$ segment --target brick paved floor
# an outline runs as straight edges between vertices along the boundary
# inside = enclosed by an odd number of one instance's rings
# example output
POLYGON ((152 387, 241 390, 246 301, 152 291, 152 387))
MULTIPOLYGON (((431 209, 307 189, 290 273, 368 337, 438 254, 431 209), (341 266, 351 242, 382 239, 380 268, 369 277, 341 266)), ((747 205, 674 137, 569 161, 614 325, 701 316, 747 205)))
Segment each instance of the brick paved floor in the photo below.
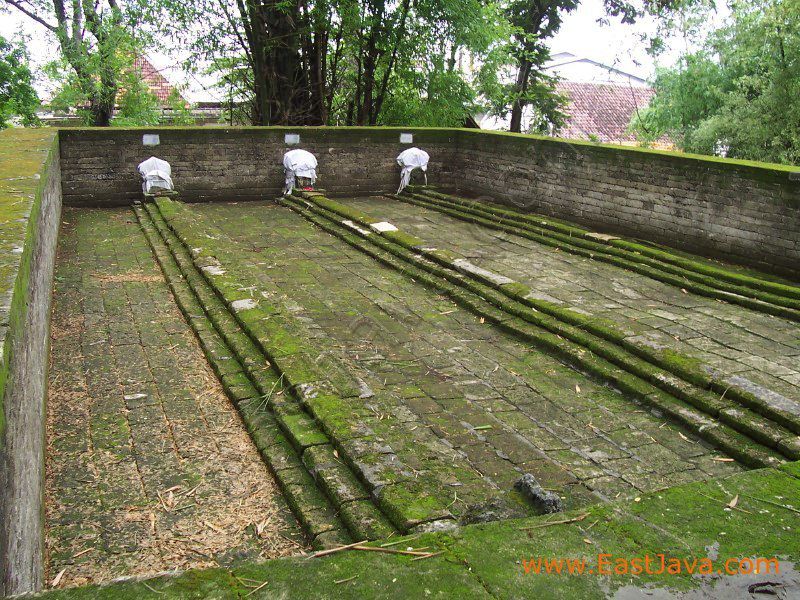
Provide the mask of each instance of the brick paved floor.
POLYGON ((528 239, 459 220, 436 211, 383 197, 346 200, 342 202, 384 220, 437 246, 457 252, 482 267, 496 271, 529 285, 545 299, 569 308, 615 321, 637 341, 662 347, 669 347, 682 354, 698 358, 705 364, 735 379, 738 385, 749 387, 753 384, 769 389, 795 401, 800 411, 800 328, 796 323, 697 295, 683 293, 680 289, 617 267, 547 247, 528 239))
MULTIPOLYGON (((734 463, 716 460, 717 455, 688 434, 614 392, 515 340, 445 299, 320 230, 295 213, 269 202, 192 205, 192 209, 214 221, 240 250, 241 261, 256 265, 262 289, 273 290, 273 299, 282 302, 287 311, 306 322, 308 334, 366 382, 376 396, 365 400, 365 406, 382 418, 395 421, 399 430, 390 441, 401 460, 413 465, 415 449, 432 435, 453 450, 450 464, 442 465, 442 479, 455 467, 474 470, 502 490, 509 488, 522 472, 532 472, 546 487, 558 490, 573 505, 595 502, 587 488, 612 498, 741 469, 734 463)), ((454 491, 454 501, 462 497, 460 487, 454 491)))
POLYGON ((299 529, 242 425, 207 364, 197 342, 177 308, 132 213, 128 210, 64 210, 59 247, 52 335, 48 421, 47 494, 46 510, 48 582, 64 569, 60 585, 73 585, 140 573, 237 563, 243 560, 292 554, 300 549, 299 529))

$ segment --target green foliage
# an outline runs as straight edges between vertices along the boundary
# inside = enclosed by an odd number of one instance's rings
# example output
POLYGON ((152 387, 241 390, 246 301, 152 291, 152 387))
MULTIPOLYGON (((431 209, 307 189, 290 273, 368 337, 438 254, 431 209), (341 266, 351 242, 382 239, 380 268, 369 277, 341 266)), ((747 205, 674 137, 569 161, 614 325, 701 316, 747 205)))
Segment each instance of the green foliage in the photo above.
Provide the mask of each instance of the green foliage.
POLYGON ((61 0, 28 0, 24 1, 4 0, 2 6, 17 10, 48 31, 58 42, 59 56, 49 71, 57 76, 61 88, 57 94, 56 106, 76 99, 86 120, 94 125, 107 126, 110 122, 120 84, 120 78, 125 62, 139 42, 137 25, 138 13, 128 10, 128 3, 120 4, 117 0, 73 1, 68 4, 61 0))
POLYGON ((461 74, 453 70, 447 70, 440 61, 424 71, 405 69, 395 74, 391 81, 390 92, 379 119, 380 125, 400 125, 458 127, 463 126, 467 115, 472 112, 476 101, 475 90, 466 82, 461 74))
POLYGON ((161 108, 159 100, 142 79, 141 74, 134 69, 129 69, 121 77, 122 91, 119 98, 117 109, 111 123, 115 126, 139 126, 158 125, 161 121, 161 108))
MULTIPOLYGON (((118 106, 109 123, 118 126, 138 126, 155 125, 160 122, 161 112, 159 101, 142 80, 140 72, 134 68, 134 60, 137 50, 132 44, 132 40, 128 40, 115 54, 106 61, 105 68, 114 72, 115 89, 114 96, 114 105, 118 106)), ((102 86, 99 76, 94 76, 89 84, 79 77, 69 63, 62 58, 45 65, 45 73, 57 86, 56 91, 49 102, 49 107, 55 111, 65 113, 76 111, 83 124, 89 126, 94 125, 96 116, 92 108, 92 97, 98 95, 102 86)), ((96 73, 100 66, 91 64, 89 70, 96 73)))
POLYGON ((37 125, 39 121, 35 113, 40 103, 37 95, 32 86, 32 76, 28 62, 28 55, 22 43, 13 44, 0 36, 0 129, 6 128, 11 120, 17 117, 23 125, 28 126, 37 125))
POLYGON ((553 92, 553 80, 542 75, 539 69, 546 58, 543 40, 560 26, 560 11, 577 4, 577 0, 557 0, 530 5, 520 0, 407 0, 389 1, 325 0, 309 3, 241 3, 234 0, 202 0, 189 4, 176 0, 140 1, 149 22, 172 40, 174 48, 192 52, 186 65, 210 64, 221 80, 220 89, 227 101, 226 122, 249 120, 256 124, 318 124, 341 125, 366 124, 461 125, 473 112, 507 112, 515 98, 535 107, 542 116, 533 123, 537 132, 559 122, 561 101, 553 92), (536 63, 520 91, 497 73, 503 70, 512 80, 521 56, 536 63))
MULTIPOLYGON (((190 108, 182 98, 178 89, 173 89, 164 107, 142 78, 142 74, 135 66, 134 59, 139 50, 127 43, 113 58, 113 69, 117 72, 115 79, 119 87, 115 95, 116 108, 109 124, 116 126, 153 126, 161 124, 178 125, 194 125, 196 121, 190 108)), ((76 110, 84 125, 93 125, 95 116, 91 109, 90 97, 85 92, 86 86, 63 59, 52 62, 45 66, 45 73, 51 80, 59 83, 57 90, 49 104, 50 109, 58 112, 69 113, 76 110)))
POLYGON ((686 55, 676 68, 660 71, 655 80, 656 95, 651 104, 631 125, 642 141, 651 142, 667 134, 684 150, 706 154, 723 154, 735 158, 796 164, 800 162, 800 0, 774 0, 766 4, 752 0, 733 4, 730 22, 709 35, 700 51, 686 55))
POLYGON ((167 100, 167 104, 170 111, 168 117, 162 116, 161 122, 177 126, 195 125, 196 120, 191 111, 190 107, 182 97, 177 88, 173 88, 167 100))
POLYGON ((579 0, 511 0, 506 8, 506 15, 512 27, 512 37, 508 47, 508 53, 514 60, 516 73, 513 84, 507 86, 506 93, 511 105, 510 130, 514 132, 522 131, 523 110, 529 105, 533 110, 533 120, 529 128, 536 132, 544 132, 558 128, 563 123, 564 117, 560 110, 563 104, 563 99, 555 95, 554 87, 556 82, 554 78, 545 74, 542 68, 551 56, 546 41, 560 29, 563 15, 572 11, 579 5, 579 0))

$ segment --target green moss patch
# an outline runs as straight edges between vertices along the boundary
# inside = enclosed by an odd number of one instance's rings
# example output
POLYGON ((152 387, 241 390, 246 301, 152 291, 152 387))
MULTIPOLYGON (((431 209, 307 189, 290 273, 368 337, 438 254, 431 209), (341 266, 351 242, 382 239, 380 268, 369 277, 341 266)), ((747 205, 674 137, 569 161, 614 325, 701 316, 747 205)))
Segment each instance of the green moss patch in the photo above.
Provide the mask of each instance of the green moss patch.
POLYGON ((727 579, 725 573, 708 579, 687 573, 686 566, 710 557, 713 570, 724 569, 725 561, 759 557, 767 559, 778 558, 790 563, 800 561, 800 539, 795 533, 800 521, 787 499, 800 497, 800 480, 785 472, 795 469, 796 463, 777 469, 753 471, 719 480, 680 486, 627 501, 554 515, 469 526, 450 532, 400 538, 390 548, 424 548, 438 555, 419 561, 407 556, 354 550, 338 552, 323 558, 287 558, 243 566, 234 570, 212 569, 156 578, 47 592, 43 597, 56 599, 111 598, 138 598, 154 593, 169 598, 237 598, 251 593, 259 585, 266 583, 253 597, 322 598, 432 597, 505 598, 530 597, 605 598, 623 586, 648 590, 686 591, 701 588, 710 593, 727 579), (680 574, 659 573, 662 554, 667 565, 673 558, 685 566, 680 574), (649 556, 648 572, 632 573, 633 558, 643 567, 649 556), (556 573, 554 562, 548 574, 542 561, 560 560, 562 573, 556 573), (573 572, 569 572, 565 559, 570 559, 573 572), (728 507, 736 497, 735 509, 728 507), (627 574, 619 565, 627 564, 627 574))

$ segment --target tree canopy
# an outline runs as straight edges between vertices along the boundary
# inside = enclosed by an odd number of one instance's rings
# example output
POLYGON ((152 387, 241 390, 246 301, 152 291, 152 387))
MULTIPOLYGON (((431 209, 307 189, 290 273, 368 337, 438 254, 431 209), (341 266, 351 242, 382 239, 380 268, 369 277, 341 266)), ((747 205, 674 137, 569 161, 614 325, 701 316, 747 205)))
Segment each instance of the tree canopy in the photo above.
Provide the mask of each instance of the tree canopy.
POLYGON ((39 122, 35 112, 39 105, 39 100, 32 84, 33 79, 28 62, 28 56, 22 43, 13 43, 0 36, 0 129, 7 127, 10 121, 15 118, 25 125, 34 125, 39 122))
POLYGON ((731 5, 731 16, 724 26, 710 33, 703 41, 701 49, 683 56, 676 67, 659 71, 655 79, 656 94, 650 106, 634 121, 633 126, 639 137, 647 142, 668 134, 683 150, 707 154, 723 154, 730 157, 788 163, 800 163, 800 0, 738 0, 731 5))
MULTIPOLYGON (((576 9, 581 0, 199 0, 0 0, 48 30, 59 43, 59 56, 46 70, 60 85, 51 105, 58 108, 78 107, 88 124, 151 124, 158 120, 158 105, 131 69, 133 58, 158 40, 159 48, 188 53, 186 68, 203 69, 217 77, 226 99, 226 119, 259 125, 462 125, 478 112, 510 118, 511 130, 557 131, 565 119, 563 109, 566 99, 555 92, 556 79, 542 68, 549 59, 548 40, 560 29, 563 16, 576 9), (524 124, 523 110, 532 118, 524 124)), ((639 9, 626 0, 603 0, 608 15, 632 23, 644 9, 654 10, 702 0, 642 0, 639 9)))
POLYGON ((61 71, 75 102, 84 101, 92 124, 102 126, 110 124, 119 91, 121 72, 126 62, 131 60, 129 50, 134 46, 134 33, 137 16, 115 0, 2 0, 5 6, 17 10, 50 32, 58 42, 60 51, 60 63, 67 68, 61 71))

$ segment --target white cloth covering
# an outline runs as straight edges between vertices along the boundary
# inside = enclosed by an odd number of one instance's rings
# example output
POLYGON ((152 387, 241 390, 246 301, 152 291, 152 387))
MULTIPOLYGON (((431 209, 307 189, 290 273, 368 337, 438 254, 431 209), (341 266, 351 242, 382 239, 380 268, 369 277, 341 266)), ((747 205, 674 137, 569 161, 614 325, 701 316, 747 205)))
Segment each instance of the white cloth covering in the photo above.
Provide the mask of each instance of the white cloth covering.
POLYGON ((318 165, 317 160, 310 152, 300 149, 295 149, 284 153, 283 163, 285 174, 285 183, 284 194, 287 195, 291 193, 296 184, 296 177, 300 177, 310 179, 313 186, 317 178, 316 169, 318 165))
POLYGON ((428 153, 416 147, 405 149, 397 158, 397 162, 401 169, 401 179, 397 194, 400 193, 409 183, 412 171, 416 168, 421 168, 425 177, 425 183, 427 186, 427 176, 426 172, 428 167, 429 157, 428 153))
POLYGON ((162 190, 173 190, 173 182, 171 176, 171 167, 168 162, 155 157, 151 157, 138 165, 138 170, 143 180, 143 191, 146 193, 153 193, 162 190))

